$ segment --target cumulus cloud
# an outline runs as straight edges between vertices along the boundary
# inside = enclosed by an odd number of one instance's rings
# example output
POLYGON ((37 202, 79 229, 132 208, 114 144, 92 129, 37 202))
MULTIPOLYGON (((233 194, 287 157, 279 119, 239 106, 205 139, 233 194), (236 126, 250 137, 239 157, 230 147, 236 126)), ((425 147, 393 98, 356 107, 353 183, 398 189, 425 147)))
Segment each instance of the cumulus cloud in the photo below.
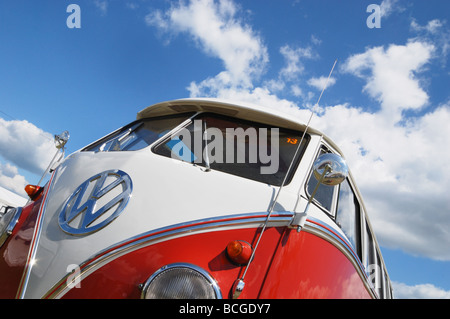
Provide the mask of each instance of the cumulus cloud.
POLYGON ((322 76, 318 77, 314 77, 309 79, 307 83, 311 86, 321 91, 325 86, 325 84, 327 89, 336 83, 336 79, 332 77, 329 78, 325 76, 322 76), (328 84, 327 82, 328 79, 328 84))
POLYGON ((450 31, 445 20, 434 19, 429 21, 426 25, 421 25, 414 19, 412 19, 410 25, 411 30, 417 34, 415 39, 423 42, 428 41, 432 41, 436 47, 436 56, 439 56, 444 65, 446 64, 446 59, 450 50, 450 31))
POLYGON ((205 53, 223 60, 225 70, 213 78, 208 79, 200 84, 192 83, 191 88, 195 91, 201 91, 217 83, 227 86, 242 87, 250 87, 252 83, 252 78, 259 76, 263 73, 268 60, 267 50, 262 40, 251 27, 244 23, 237 15, 237 6, 234 2, 227 0, 221 0, 217 2, 210 0, 192 0, 188 3, 180 2, 165 12, 157 10, 150 13, 146 16, 146 23, 166 33, 187 33, 205 53))
POLYGON ((410 254, 419 255, 441 260, 450 260, 450 252, 447 248, 450 244, 450 231, 443 226, 450 224, 448 209, 450 202, 445 190, 450 186, 450 172, 441 169, 450 159, 450 152, 444 147, 450 128, 448 124, 450 119, 450 106, 447 102, 434 108, 423 116, 405 117, 404 110, 420 110, 429 103, 429 97, 421 83, 421 74, 425 72, 424 66, 432 61, 434 47, 426 42, 417 41, 410 41, 404 45, 391 45, 387 48, 381 47, 368 48, 365 52, 350 56, 344 63, 342 70, 365 80, 364 92, 379 102, 380 108, 374 112, 369 112, 357 107, 346 104, 325 107, 323 112, 313 121, 314 125, 332 137, 342 149, 364 197, 369 214, 381 244, 387 247, 402 249, 410 254))
MULTIPOLYGON (((164 37, 165 44, 170 43, 171 37, 181 34, 188 34, 203 52, 223 61, 224 70, 199 82, 193 80, 187 88, 191 97, 206 96, 228 98, 232 95, 245 96, 251 100, 263 100, 261 93, 265 92, 269 95, 268 100, 272 101, 274 93, 289 88, 290 94, 294 96, 303 98, 308 97, 299 85, 299 81, 304 71, 304 61, 319 58, 311 46, 298 46, 284 45, 279 50, 280 55, 284 58, 285 64, 278 73, 278 78, 266 80, 259 87, 254 85, 266 71, 269 60, 267 49, 261 36, 240 18, 241 8, 230 0, 192 0, 178 2, 165 11, 157 10, 150 12, 145 18, 147 25, 155 27, 164 37)), ((310 41, 314 44, 320 44, 320 40, 313 36, 310 41)))
POLYGON ((280 72, 280 76, 288 80, 292 80, 297 78, 304 70, 304 66, 302 62, 303 59, 311 59, 315 57, 315 55, 310 47, 303 48, 301 47, 294 48, 288 45, 284 45, 286 46, 281 47, 280 52, 284 57, 286 62, 286 66, 282 68, 280 72))
POLYGON ((399 4, 399 0, 383 0, 380 5, 380 12, 383 17, 386 18, 392 14, 393 12, 400 11, 400 12, 404 10, 403 9, 399 4))
POLYGON ((416 31, 417 32, 428 32, 434 34, 438 32, 443 26, 443 22, 438 19, 434 19, 430 21, 424 26, 419 25, 415 19, 413 19, 410 25, 412 30, 416 31))
POLYGON ((41 176, 48 167, 57 150, 55 147, 53 136, 37 127, 33 124, 27 121, 12 120, 8 121, 0 118, 0 161, 0 186, 21 196, 27 197, 24 189, 28 182, 19 170, 41 176))
POLYGON ((108 1, 104 0, 94 0, 94 5, 99 9, 101 14, 104 15, 108 14, 107 13, 108 7, 108 1))
POLYGON ((450 119, 450 105, 444 105, 422 117, 410 120, 407 126, 396 125, 387 119, 383 112, 370 113, 348 105, 337 105, 325 108, 324 114, 313 119, 313 125, 332 137, 342 149, 364 197, 367 209, 379 240, 383 246, 400 249, 414 255, 420 255, 443 260, 450 260, 450 253, 447 248, 450 244, 450 232, 442 225, 450 225, 450 218, 448 214, 449 200, 445 190, 450 186, 450 172, 438 168, 445 167, 450 158, 448 150, 442 146, 450 129, 447 124, 450 119))
POLYGON ((15 193, 23 196, 26 195, 24 189, 27 184, 28 184, 24 176, 20 175, 17 168, 9 163, 4 164, 0 163, 0 186, 15 193))
POLYGON ((395 282, 394 280, 393 284, 394 288, 394 295, 396 299, 450 299, 450 292, 435 286, 431 284, 423 284, 411 286, 407 285, 403 283, 395 282))
POLYGON ((0 118, 0 155, 7 161, 13 163, 19 168, 29 171, 35 174, 42 174, 47 167, 56 150, 52 135, 43 131, 28 121, 20 121, 16 120, 8 121, 0 118))
POLYGON ((430 59, 434 50, 434 46, 430 44, 416 41, 418 42, 411 42, 405 45, 391 45, 386 49, 383 47, 375 47, 370 49, 363 53, 351 56, 343 66, 342 70, 367 80, 363 90, 373 98, 378 100, 386 119, 396 123, 401 119, 402 111, 409 109, 417 110, 426 105, 429 97, 420 84, 415 75, 419 72, 430 59))

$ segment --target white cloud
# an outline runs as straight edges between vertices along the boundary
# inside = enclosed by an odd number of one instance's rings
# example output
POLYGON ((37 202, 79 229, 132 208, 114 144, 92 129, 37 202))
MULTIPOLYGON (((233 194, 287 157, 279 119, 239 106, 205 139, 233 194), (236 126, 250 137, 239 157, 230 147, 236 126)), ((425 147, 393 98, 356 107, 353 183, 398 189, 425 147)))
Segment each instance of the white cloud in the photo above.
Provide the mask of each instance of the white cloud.
POLYGON ((94 0, 94 2, 95 6, 99 9, 102 15, 106 15, 107 14, 108 6, 108 2, 105 0, 94 0))
POLYGON ((281 47, 280 52, 284 57, 286 62, 286 66, 280 70, 280 76, 288 80, 293 80, 297 78, 304 70, 304 66, 302 62, 303 58, 310 59, 315 58, 315 55, 310 47, 304 48, 298 47, 300 48, 293 48, 288 45, 284 45, 286 46, 281 47))
POLYGON ((127 2, 126 5, 126 7, 132 10, 134 10, 138 8, 139 8, 139 4, 134 2, 127 2))
POLYGON ((317 78, 317 77, 310 78, 307 83, 311 86, 315 88, 321 92, 326 84, 327 89, 336 83, 336 79, 332 77, 329 78, 328 83, 327 82, 328 77, 324 76, 320 76, 320 77, 317 78))
POLYGON ((397 4, 400 2, 397 0, 383 0, 381 4, 380 5, 380 12, 383 18, 387 18, 389 16, 394 12, 399 11, 403 11, 403 8, 397 4))
POLYGON ((423 31, 431 33, 435 33, 439 31, 443 26, 443 24, 439 19, 435 19, 428 22, 427 25, 423 26, 419 25, 414 18, 411 22, 410 27, 411 25, 411 29, 417 32, 423 32, 423 31))
POLYGON ((192 0, 187 4, 180 2, 165 12, 155 11, 146 16, 147 25, 156 26, 160 31, 176 33, 186 33, 191 36, 201 49, 207 54, 222 60, 226 69, 214 79, 210 79, 197 85, 192 85, 193 90, 201 90, 219 81, 222 85, 251 87, 252 78, 259 76, 263 73, 268 60, 267 50, 261 38, 237 16, 237 6, 230 0, 221 0, 217 2, 210 0, 192 0))
POLYGON ((157 10, 145 16, 145 20, 146 24, 150 26, 154 26, 164 32, 169 32, 170 21, 168 20, 160 10, 157 10))
POLYGON ((421 86, 415 75, 417 73, 421 71, 422 67, 428 63, 434 50, 434 46, 427 43, 417 41, 402 45, 391 45, 386 49, 379 47, 372 48, 361 54, 357 54, 350 57, 343 66, 343 70, 365 79, 367 83, 364 87, 364 91, 380 102, 381 107, 386 119, 395 123, 401 120, 402 111, 409 109, 413 109, 417 110, 424 106, 428 103, 428 96, 421 86))
POLYGON ((411 119, 406 127, 397 125, 386 119, 382 112, 369 113, 347 105, 338 105, 333 107, 327 107, 322 115, 313 119, 312 125, 320 129, 333 138, 343 151, 364 197, 366 206, 378 238, 383 246, 401 249, 411 254, 425 256, 436 259, 450 260, 450 231, 445 225, 450 225, 450 216, 448 212, 450 201, 446 191, 450 185, 450 171, 443 169, 450 159, 450 152, 444 145, 450 130, 448 123, 450 119, 450 105, 445 105, 421 118, 411 119))
POLYGON ((3 187, 17 194, 24 196, 26 196, 24 189, 28 183, 23 176, 18 173, 18 168, 8 163, 4 164, 0 163, 0 187, 3 187))
POLYGON ((436 55, 440 57, 441 61, 443 61, 445 65, 448 54, 450 50, 450 31, 445 20, 444 21, 437 19, 430 20, 427 24, 423 26, 418 23, 415 19, 412 19, 410 26, 411 30, 417 34, 416 40, 424 42, 427 41, 432 41, 436 47, 436 55))
POLYGON ((297 85, 292 85, 291 87, 291 91, 294 96, 299 97, 303 96, 303 92, 301 88, 297 85))
MULTIPOLYGON (((171 36, 183 33, 188 34, 204 53, 216 57, 223 61, 224 71, 199 82, 193 80, 187 88, 191 97, 203 96, 228 97, 233 90, 240 93, 248 92, 244 95, 253 99, 256 92, 260 101, 262 92, 266 92, 270 95, 284 90, 287 86, 294 97, 306 98, 299 82, 304 70, 304 61, 308 59, 314 59, 318 57, 311 47, 294 47, 286 44, 279 49, 285 61, 285 66, 279 71, 277 79, 271 79, 263 82, 262 87, 255 88, 255 84, 265 72, 268 65, 269 59, 266 46, 258 33, 253 30, 240 16, 242 9, 231 0, 189 0, 191 1, 178 2, 165 12, 157 10, 148 14, 145 19, 147 25, 156 27, 158 31, 167 36, 164 41, 168 44, 171 36)), ((311 40, 313 44, 319 44, 320 40, 312 35, 311 40)))
POLYGON ((394 280, 393 284, 394 288, 394 297, 397 299, 450 299, 450 292, 435 286, 431 284, 423 284, 411 286, 407 285, 403 283, 395 282, 394 280))
POLYGON ((364 197, 367 207, 380 242, 386 247, 399 248, 413 255, 420 255, 442 260, 450 260, 450 230, 443 225, 450 225, 450 216, 448 212, 450 200, 445 191, 450 187, 450 171, 443 169, 450 160, 450 151, 445 147, 450 129, 450 104, 443 104, 421 117, 405 117, 403 111, 420 109, 429 103, 429 96, 421 85, 419 75, 426 70, 422 67, 431 61, 434 47, 427 43, 415 41, 402 45, 391 45, 386 51, 383 47, 369 48, 363 53, 354 55, 348 58, 342 69, 366 80, 364 91, 380 103, 380 110, 370 113, 348 105, 339 105, 326 108, 320 118, 316 118, 315 124, 335 140, 346 155, 364 197))
POLYGON ((9 121, 0 118, 0 154, 5 160, 10 162, 19 168, 23 169, 35 174, 42 174, 47 167, 49 163, 56 151, 52 135, 43 131, 27 121, 19 121, 15 120, 9 121))

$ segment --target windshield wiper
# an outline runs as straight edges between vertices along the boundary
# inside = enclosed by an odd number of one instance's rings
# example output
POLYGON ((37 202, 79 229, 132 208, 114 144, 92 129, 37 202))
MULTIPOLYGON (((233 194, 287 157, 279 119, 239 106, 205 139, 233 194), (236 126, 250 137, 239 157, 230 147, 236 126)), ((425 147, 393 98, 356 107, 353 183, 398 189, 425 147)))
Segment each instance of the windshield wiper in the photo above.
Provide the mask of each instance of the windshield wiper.
POLYGON ((137 123, 124 132, 120 134, 112 140, 107 141, 100 146, 98 150, 101 152, 118 151, 122 150, 125 146, 127 144, 129 144, 129 142, 122 145, 121 144, 127 137, 143 124, 143 122, 139 122, 141 123, 137 123))

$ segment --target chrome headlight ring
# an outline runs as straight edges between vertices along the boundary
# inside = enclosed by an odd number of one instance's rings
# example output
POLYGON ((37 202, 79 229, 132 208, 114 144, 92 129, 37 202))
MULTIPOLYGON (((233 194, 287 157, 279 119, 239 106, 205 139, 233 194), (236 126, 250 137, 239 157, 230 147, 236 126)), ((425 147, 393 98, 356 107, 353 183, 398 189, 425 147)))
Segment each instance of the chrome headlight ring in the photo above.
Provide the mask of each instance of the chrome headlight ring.
POLYGON ((222 295, 219 286, 212 276, 205 270, 195 265, 186 263, 173 263, 165 266, 159 269, 149 277, 142 287, 141 298, 144 299, 222 299, 222 295))
POLYGON ((10 207, 12 208, 8 208, 4 214, 0 214, 0 248, 4 244, 7 239, 12 233, 15 226, 22 212, 22 208, 14 208, 10 207))

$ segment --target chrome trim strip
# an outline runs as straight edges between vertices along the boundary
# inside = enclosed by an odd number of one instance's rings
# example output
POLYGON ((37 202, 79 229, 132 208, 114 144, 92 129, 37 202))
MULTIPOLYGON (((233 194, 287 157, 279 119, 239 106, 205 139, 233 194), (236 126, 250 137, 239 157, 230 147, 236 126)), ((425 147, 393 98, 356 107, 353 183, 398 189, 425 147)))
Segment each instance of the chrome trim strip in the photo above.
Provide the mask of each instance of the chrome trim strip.
POLYGON ((187 268, 195 271, 201 274, 211 285, 215 293, 216 299, 222 299, 222 294, 219 286, 216 280, 204 269, 200 267, 193 264, 187 263, 173 263, 175 264, 170 264, 162 267, 155 272, 147 279, 142 288, 141 299, 145 299, 145 295, 148 288, 150 284, 156 276, 165 271, 174 268, 187 268))
POLYGON ((51 188, 52 188, 56 171, 54 171, 47 185, 47 188, 40 206, 36 221, 33 236, 30 245, 29 253, 28 254, 27 259, 19 286, 16 294, 16 298, 20 299, 24 299, 28 283, 36 254, 37 249, 39 245, 39 242, 42 229, 42 224, 44 217, 47 204, 47 199, 51 188))
MULTIPOLYGON (((192 235, 206 231, 217 231, 221 229, 234 226, 239 227, 247 227, 258 228, 267 220, 267 212, 262 213, 252 213, 224 216, 204 219, 177 224, 161 228, 140 234, 111 246, 102 251, 80 264, 80 271, 76 277, 72 274, 68 274, 64 277, 45 294, 42 298, 60 298, 70 290, 69 285, 73 282, 82 280, 101 267, 115 259, 128 253, 153 244, 168 240, 172 238, 192 235), (71 281, 66 279, 71 276, 71 281)), ((289 225, 294 215, 292 212, 277 212, 272 215, 267 226, 274 227, 284 227, 289 225)))

